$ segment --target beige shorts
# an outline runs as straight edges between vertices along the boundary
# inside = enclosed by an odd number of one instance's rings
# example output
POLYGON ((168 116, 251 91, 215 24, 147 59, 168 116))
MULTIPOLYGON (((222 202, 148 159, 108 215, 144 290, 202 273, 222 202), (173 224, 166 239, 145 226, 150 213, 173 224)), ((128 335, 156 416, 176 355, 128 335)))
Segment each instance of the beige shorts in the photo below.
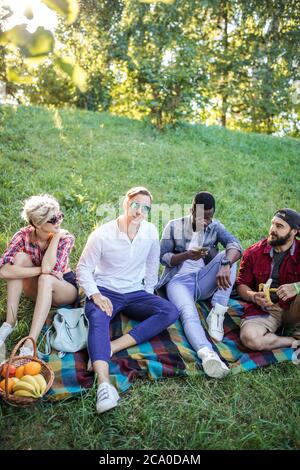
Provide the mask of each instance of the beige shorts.
POLYGON ((278 312, 270 314, 269 314, 262 316, 256 315, 258 316, 249 317, 241 320, 241 326, 240 324, 241 329, 246 325, 251 323, 251 325, 256 325, 264 327, 271 333, 275 333, 280 326, 281 326, 283 322, 282 323, 283 312, 278 312))
POLYGON ((275 333, 280 326, 300 325, 300 295, 297 295, 290 305, 289 310, 282 310, 278 312, 260 316, 259 315, 251 317, 246 318, 241 320, 241 328, 245 325, 249 323, 254 324, 265 327, 270 333, 275 333))

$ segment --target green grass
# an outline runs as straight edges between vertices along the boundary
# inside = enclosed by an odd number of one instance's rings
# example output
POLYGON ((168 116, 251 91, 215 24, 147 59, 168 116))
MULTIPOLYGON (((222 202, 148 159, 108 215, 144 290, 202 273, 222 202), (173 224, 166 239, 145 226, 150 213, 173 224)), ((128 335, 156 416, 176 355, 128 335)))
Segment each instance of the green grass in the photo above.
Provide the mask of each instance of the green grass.
MULTIPOLYGON (((240 239, 244 248, 266 235, 272 214, 280 207, 289 206, 299 210, 299 167, 300 145, 296 139, 232 132, 218 127, 186 126, 161 134, 144 123, 104 114, 81 111, 18 107, 2 109, 0 136, 0 205, 0 249, 1 253, 12 235, 23 224, 19 216, 22 200, 33 194, 48 192, 58 197, 66 215, 64 226, 76 235, 76 246, 70 262, 75 266, 89 233, 100 220, 96 213, 97 206, 106 203, 118 207, 119 197, 131 186, 144 185, 151 189, 156 203, 189 204, 195 191, 211 190, 217 198, 217 217, 240 239)), ((217 381, 200 376, 156 382, 136 382, 115 410, 99 417, 95 412, 95 389, 90 390, 80 397, 58 403, 38 405, 32 408, 18 409, 0 404, 0 449, 300 449, 299 416, 299 368, 291 364, 281 364, 217 381)), ((32 312, 32 303, 24 298, 21 302, 19 326, 8 342, 9 349, 27 332, 32 312)), ((5 283, 0 283, 0 320, 5 318, 5 283)))

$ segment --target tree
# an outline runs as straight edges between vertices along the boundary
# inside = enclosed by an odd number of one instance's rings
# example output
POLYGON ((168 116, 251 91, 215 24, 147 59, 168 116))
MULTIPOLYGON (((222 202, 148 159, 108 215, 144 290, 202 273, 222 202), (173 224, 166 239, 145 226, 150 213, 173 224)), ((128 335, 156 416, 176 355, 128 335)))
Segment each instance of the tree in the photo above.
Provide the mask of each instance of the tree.
POLYGON ((287 132, 299 136, 297 103, 292 98, 299 79, 299 61, 298 57, 300 5, 296 0, 191 0, 86 0, 78 16, 78 0, 45 0, 44 2, 64 17, 53 35, 40 28, 32 37, 21 24, 11 33, 3 32, 0 36, 4 53, 0 65, 0 74, 9 86, 19 80, 18 90, 23 89, 25 98, 33 103, 60 105, 70 104, 92 110, 107 110, 139 119, 147 119, 160 129, 184 120, 213 124, 259 132, 287 132), (39 66, 31 67, 32 60, 41 62, 39 66), (19 47, 17 51, 11 49, 11 43, 19 47), (28 84, 29 77, 33 78, 32 84, 28 84))
POLYGON ((200 91, 202 82, 206 82, 200 58, 200 50, 192 34, 187 34, 194 17, 199 8, 199 2, 191 1, 187 4, 183 2, 177 2, 173 5, 149 5, 139 4, 131 0, 127 0, 118 34, 122 47, 114 63, 117 84, 112 91, 114 100, 111 109, 115 112, 124 112, 130 116, 136 117, 147 116, 160 130, 166 125, 172 125, 181 119, 194 116, 194 110, 203 104, 203 97, 200 91))

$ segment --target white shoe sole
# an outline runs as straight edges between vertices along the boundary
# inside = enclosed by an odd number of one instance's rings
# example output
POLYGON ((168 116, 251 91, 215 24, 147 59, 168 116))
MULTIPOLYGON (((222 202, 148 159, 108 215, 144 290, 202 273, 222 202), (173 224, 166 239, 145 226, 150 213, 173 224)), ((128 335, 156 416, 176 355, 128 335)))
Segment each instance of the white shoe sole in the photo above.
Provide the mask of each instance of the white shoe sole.
POLYGON ((209 359, 203 363, 202 364, 203 369, 206 375, 213 378, 222 378, 226 376, 230 371, 227 367, 226 370, 218 360, 211 358, 213 359, 209 359))
POLYGON ((210 337, 219 342, 221 342, 223 340, 224 336, 224 334, 222 335, 217 336, 213 331, 212 333, 209 329, 208 333, 209 332, 210 337))
POLYGON ((107 403, 107 405, 96 407, 98 415, 99 414, 101 414, 114 408, 118 405, 118 401, 114 402, 107 403))

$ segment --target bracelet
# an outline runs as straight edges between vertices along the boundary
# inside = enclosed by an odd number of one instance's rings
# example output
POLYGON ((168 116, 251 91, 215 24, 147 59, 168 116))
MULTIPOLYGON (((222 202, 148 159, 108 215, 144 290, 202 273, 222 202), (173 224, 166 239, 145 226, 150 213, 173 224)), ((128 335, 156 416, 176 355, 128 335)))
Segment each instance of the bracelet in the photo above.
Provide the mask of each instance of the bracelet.
POLYGON ((300 294, 300 288, 298 284, 296 283, 293 284, 293 285, 295 289, 296 293, 296 295, 300 294))
POLYGON ((255 300, 255 296, 257 292, 253 292, 251 301, 253 301, 251 302, 255 304, 256 303, 255 300))

